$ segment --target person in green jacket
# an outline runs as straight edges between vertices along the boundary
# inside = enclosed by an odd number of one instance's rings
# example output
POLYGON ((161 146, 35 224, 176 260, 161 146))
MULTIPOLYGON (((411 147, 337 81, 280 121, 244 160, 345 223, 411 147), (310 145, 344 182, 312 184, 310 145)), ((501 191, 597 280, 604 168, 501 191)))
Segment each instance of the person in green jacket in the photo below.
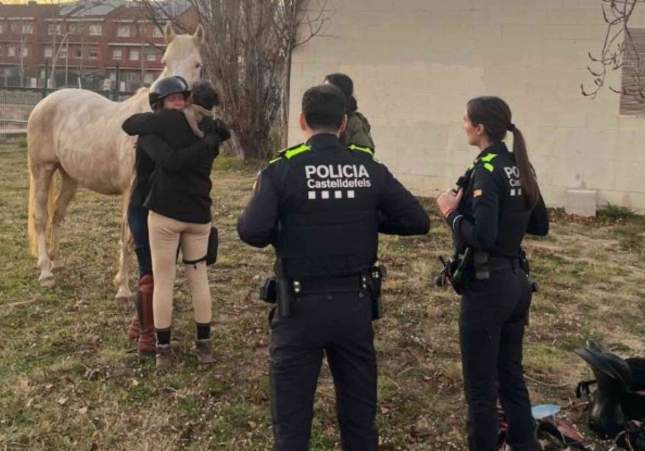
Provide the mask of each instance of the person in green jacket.
POLYGON ((347 105, 347 112, 348 119, 345 131, 340 135, 340 139, 343 144, 348 147, 352 145, 360 147, 366 147, 370 149, 374 152, 375 148, 374 142, 370 134, 371 127, 367 119, 364 115, 357 111, 358 107, 357 102, 353 94, 353 81, 348 75, 340 73, 326 75, 324 82, 335 86, 341 90, 348 100, 347 105))

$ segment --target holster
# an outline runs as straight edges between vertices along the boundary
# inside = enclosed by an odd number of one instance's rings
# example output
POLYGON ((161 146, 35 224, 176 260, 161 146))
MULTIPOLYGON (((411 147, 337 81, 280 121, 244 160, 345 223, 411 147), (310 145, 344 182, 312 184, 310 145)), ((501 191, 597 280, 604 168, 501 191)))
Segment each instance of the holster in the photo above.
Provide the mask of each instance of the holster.
POLYGON ((273 277, 265 279, 264 284, 260 288, 259 297, 262 301, 273 304, 276 303, 277 297, 277 282, 276 278, 273 277))
POLYGON ((370 294, 372 305, 372 319, 375 320, 381 319, 383 315, 382 296, 382 283, 386 273, 385 267, 378 262, 376 262, 368 274, 363 280, 370 294))
POLYGON ((277 281, 277 296, 278 312, 282 317, 286 318, 291 316, 291 306, 294 298, 299 292, 300 283, 296 281, 291 282, 288 278, 279 278, 277 281))
POLYGON ((526 274, 528 279, 531 292, 535 293, 539 291, 539 284, 533 280, 530 276, 531 273, 529 260, 524 249, 520 248, 519 259, 519 263, 521 268, 526 274))
POLYGON ((259 296, 262 301, 273 304, 277 303, 278 309, 278 313, 285 318, 291 316, 291 303, 294 297, 295 287, 300 285, 297 281, 292 282, 285 278, 281 277, 272 277, 266 279, 264 283, 260 288, 259 296))
POLYGON ((442 257, 439 258, 443 266, 441 273, 436 277, 435 282, 437 286, 444 287, 450 284, 458 295, 464 294, 462 293, 466 283, 466 269, 470 266, 472 261, 473 249, 470 247, 466 247, 462 252, 456 251, 452 258, 446 260, 442 257))

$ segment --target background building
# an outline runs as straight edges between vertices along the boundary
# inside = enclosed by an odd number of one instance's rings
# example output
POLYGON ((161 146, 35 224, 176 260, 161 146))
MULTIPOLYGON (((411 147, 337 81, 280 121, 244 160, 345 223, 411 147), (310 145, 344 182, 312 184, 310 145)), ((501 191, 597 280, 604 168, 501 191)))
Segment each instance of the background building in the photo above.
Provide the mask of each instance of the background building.
MULTIPOLYGON (((55 5, 30 3, 25 5, 0 5, 0 87, 18 86, 36 88, 44 87, 46 77, 50 88, 69 86, 100 90, 118 90, 130 93, 143 85, 152 83, 164 67, 161 60, 165 46, 162 28, 168 18, 160 11, 153 13, 150 9, 122 0, 66 3, 55 5)), ((162 3, 162 8, 174 18, 175 22, 192 31, 197 23, 196 15, 187 2, 162 3)))
MULTIPOLYGON (((595 191, 599 205, 610 203, 645 211, 645 108, 620 108, 625 99, 605 88, 594 101, 581 95, 580 82, 593 82, 587 72, 588 53, 600 51, 607 28, 602 16, 600 0, 359 0, 328 0, 328 16, 319 37, 296 49, 292 59, 289 142, 293 144, 301 139, 297 124, 301 96, 305 89, 322 81, 326 73, 341 71, 353 77, 360 109, 370 119, 377 148, 376 156, 419 195, 434 195, 452 185, 477 154, 465 141, 461 123, 466 103, 471 97, 486 94, 499 95, 508 101, 514 113, 514 122, 523 131, 547 201, 552 206, 565 205, 573 190, 595 191)), ((645 29, 645 17, 633 17, 630 26, 645 29)), ((621 70, 613 74, 612 85, 621 88, 621 70)))

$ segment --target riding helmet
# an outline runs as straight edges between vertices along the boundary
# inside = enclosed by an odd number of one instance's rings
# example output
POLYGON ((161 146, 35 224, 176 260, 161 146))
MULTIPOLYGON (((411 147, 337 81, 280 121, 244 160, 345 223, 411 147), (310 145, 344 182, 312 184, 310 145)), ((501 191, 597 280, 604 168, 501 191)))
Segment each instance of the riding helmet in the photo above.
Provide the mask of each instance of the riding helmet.
POLYGON ((184 78, 180 76, 173 76, 162 78, 154 82, 149 91, 149 104, 153 110, 159 106, 165 97, 173 94, 182 93, 186 99, 190 94, 190 89, 188 84, 184 78))

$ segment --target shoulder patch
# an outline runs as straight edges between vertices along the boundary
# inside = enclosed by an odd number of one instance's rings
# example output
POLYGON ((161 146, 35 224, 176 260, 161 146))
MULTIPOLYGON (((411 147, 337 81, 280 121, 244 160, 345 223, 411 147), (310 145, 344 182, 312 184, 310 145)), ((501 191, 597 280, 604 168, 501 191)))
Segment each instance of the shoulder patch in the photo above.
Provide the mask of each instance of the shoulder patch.
POLYGON ((279 154, 280 156, 287 159, 290 159, 300 154, 311 150, 311 147, 308 145, 303 143, 283 150, 279 154))
POLYGON ((497 154, 489 153, 488 154, 482 157, 481 156, 481 161, 490 163, 490 162, 498 156, 497 154))
POLYGON ((481 164, 481 166, 485 169, 490 172, 494 172, 494 166, 491 162, 498 156, 497 154, 489 153, 477 159, 474 162, 471 166, 471 168, 473 168, 481 164))
POLYGON ((365 147, 356 145, 355 144, 351 144, 346 148, 351 151, 358 151, 363 152, 370 155, 370 156, 374 157, 374 150, 369 147, 365 147))
POLYGON ((306 144, 302 143, 297 145, 284 149, 278 152, 278 156, 275 158, 269 161, 269 164, 273 164, 283 159, 290 159, 300 154, 311 150, 311 147, 306 144))

